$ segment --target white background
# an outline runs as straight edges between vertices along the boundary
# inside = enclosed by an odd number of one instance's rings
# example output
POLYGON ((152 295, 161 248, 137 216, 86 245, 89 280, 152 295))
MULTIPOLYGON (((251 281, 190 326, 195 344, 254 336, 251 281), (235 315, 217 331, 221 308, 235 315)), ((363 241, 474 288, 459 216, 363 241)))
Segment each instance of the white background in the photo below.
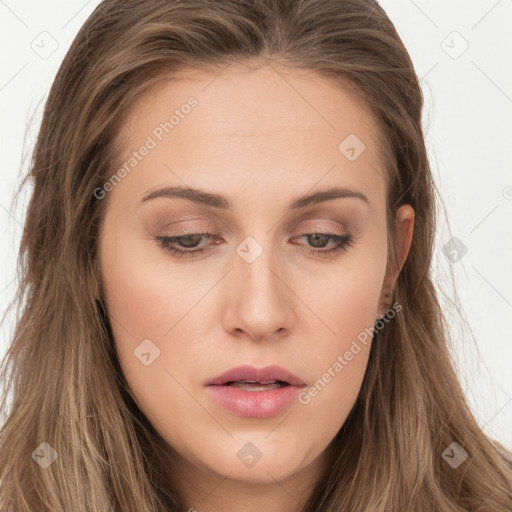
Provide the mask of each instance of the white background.
MULTIPOLYGON (((512 40, 512 0, 449 1, 445 0, 382 0, 381 4, 391 18, 410 53, 425 94, 424 125, 431 163, 446 207, 451 233, 441 217, 435 263, 440 291, 453 332, 453 354, 470 403, 483 430, 512 449, 512 342, 510 332, 512 313, 512 40), (471 331, 462 329, 449 306, 454 297, 447 277, 451 270, 454 274, 458 291, 471 331), (450 261, 443 249, 453 235, 468 249, 451 255, 459 261, 450 261)), ((45 99, 60 63, 81 25, 99 2, 76 0, 43 2, 0 0, 0 145, 1 155, 0 220, 0 314, 4 312, 15 291, 15 264, 30 187, 26 187, 18 208, 12 206, 12 195, 27 167, 45 99)), ((13 329, 12 314, 7 317, 0 335, 0 359, 5 352, 13 329)))

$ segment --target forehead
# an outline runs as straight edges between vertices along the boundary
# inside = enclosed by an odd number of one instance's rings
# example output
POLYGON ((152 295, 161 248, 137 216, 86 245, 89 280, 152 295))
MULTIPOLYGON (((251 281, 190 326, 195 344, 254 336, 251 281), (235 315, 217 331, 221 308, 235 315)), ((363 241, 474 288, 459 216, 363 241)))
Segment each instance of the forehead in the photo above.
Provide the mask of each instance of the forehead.
POLYGON ((322 179, 322 186, 337 184, 367 189, 370 195, 384 185, 379 133, 373 115, 366 105, 346 88, 332 80, 308 71, 278 67, 273 65, 252 69, 227 68, 215 73, 196 69, 188 69, 160 81, 138 98, 125 113, 123 121, 125 128, 121 133, 124 149, 115 165, 126 163, 132 152, 145 145, 151 145, 152 149, 137 165, 121 188, 133 191, 170 182, 219 190, 223 185, 243 188, 247 183, 260 184, 272 182, 277 187, 296 184, 299 189, 307 190, 322 179))
POLYGON ((201 108, 194 109, 194 117, 201 120, 201 134, 221 134, 236 136, 258 135, 274 131, 279 133, 311 128, 316 126, 325 130, 329 129, 334 132, 346 129, 363 131, 372 129, 375 124, 372 114, 365 103, 356 95, 353 86, 348 91, 348 82, 340 83, 311 71, 267 65, 255 69, 230 67, 215 72, 186 68, 172 75, 165 75, 133 103, 124 116, 125 126, 135 123, 142 128, 141 122, 167 118, 190 97, 194 97, 201 108))

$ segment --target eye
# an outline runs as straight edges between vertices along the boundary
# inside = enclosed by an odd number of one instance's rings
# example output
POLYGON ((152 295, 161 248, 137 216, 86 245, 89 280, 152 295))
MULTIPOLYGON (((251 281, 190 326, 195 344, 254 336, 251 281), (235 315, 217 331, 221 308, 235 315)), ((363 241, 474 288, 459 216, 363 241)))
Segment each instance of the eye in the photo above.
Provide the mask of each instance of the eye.
POLYGON ((313 245, 317 247, 319 246, 324 247, 331 241, 334 243, 334 247, 326 250, 318 249, 306 249, 309 253, 314 255, 329 256, 342 250, 346 250, 348 247, 353 245, 353 237, 350 235, 341 235, 325 233, 314 233, 302 235, 302 237, 306 237, 309 243, 313 243, 313 245))
MULTIPOLYGON (((179 257, 186 255, 192 257, 202 254, 208 249, 204 247, 197 248, 202 238, 210 238, 218 235, 208 232, 196 233, 178 236, 156 236, 155 239, 161 248, 179 257)), ((353 237, 350 235, 341 235, 325 233, 313 233, 301 235, 299 238, 307 237, 309 243, 319 247, 326 247, 330 242, 334 242, 334 247, 326 250, 321 248, 319 249, 311 249, 305 248, 310 254, 317 255, 331 255, 339 251, 346 249, 353 244, 353 237)))
POLYGON ((201 254, 205 251, 205 248, 201 248, 197 249, 195 248, 202 238, 209 238, 215 235, 209 232, 204 233, 196 233, 179 236, 175 236, 171 237, 167 236, 156 236, 155 239, 162 248, 174 254, 179 257, 183 256, 185 254, 192 256, 192 257, 196 255, 201 254), (191 248, 194 250, 181 249, 175 245, 178 243, 185 247, 191 248))

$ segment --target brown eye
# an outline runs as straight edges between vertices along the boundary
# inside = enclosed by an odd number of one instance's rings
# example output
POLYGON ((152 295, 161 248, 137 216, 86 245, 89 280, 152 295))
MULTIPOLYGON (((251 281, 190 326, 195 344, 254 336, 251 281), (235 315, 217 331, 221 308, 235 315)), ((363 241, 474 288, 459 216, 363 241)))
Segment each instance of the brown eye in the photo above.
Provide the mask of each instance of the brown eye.
POLYGON ((178 236, 158 236, 154 238, 162 248, 180 257, 186 254, 192 255, 201 254, 205 251, 205 248, 201 248, 195 249, 202 238, 210 238, 214 233, 193 233, 195 234, 190 234, 178 236))

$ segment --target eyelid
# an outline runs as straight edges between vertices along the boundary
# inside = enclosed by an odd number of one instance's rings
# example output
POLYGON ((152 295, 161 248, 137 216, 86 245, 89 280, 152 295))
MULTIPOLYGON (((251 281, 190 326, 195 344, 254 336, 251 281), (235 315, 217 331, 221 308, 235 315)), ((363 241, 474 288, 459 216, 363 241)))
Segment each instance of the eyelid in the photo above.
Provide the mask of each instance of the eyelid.
MULTIPOLYGON (((327 234, 335 236, 348 235, 349 231, 343 226, 337 226, 329 227, 318 224, 310 228, 306 227, 294 230, 298 233, 294 238, 300 237, 305 235, 318 233, 319 234, 327 234)), ((198 235, 202 234, 204 235, 208 234, 212 237, 223 237, 224 235, 221 230, 198 227, 187 227, 186 229, 174 231, 168 234, 164 232, 161 236, 165 236, 175 238, 184 237, 188 235, 198 235)))
POLYGON ((323 233, 328 232, 332 234, 339 234, 339 235, 348 233, 350 231, 345 223, 329 220, 321 219, 323 220, 315 220, 309 221, 300 225, 296 227, 294 231, 298 231, 302 233, 323 233))
POLYGON ((189 234, 195 234, 199 232, 206 231, 219 231, 215 222, 201 219, 193 219, 189 220, 168 223, 164 223, 158 226, 158 231, 167 231, 172 232, 172 236, 181 236, 174 233, 177 233, 186 235, 189 234), (198 222, 194 224, 189 224, 192 222, 198 222))
MULTIPOLYGON (((305 234, 322 233, 336 235, 343 235, 354 234, 359 231, 361 219, 359 215, 355 216, 344 210, 340 211, 324 208, 308 212, 303 212, 299 215, 286 220, 278 227, 275 233, 277 237, 295 237, 305 234)), ((232 225, 223 215, 220 219, 215 214, 213 218, 207 214, 191 211, 179 212, 174 215, 165 209, 166 217, 160 217, 161 221, 154 224, 152 228, 148 228, 156 235, 171 237, 175 237, 205 233, 209 233, 213 236, 232 239, 243 238, 239 224, 232 225)), ((269 228, 265 230, 267 234, 276 228, 275 224, 271 222, 269 228)))

